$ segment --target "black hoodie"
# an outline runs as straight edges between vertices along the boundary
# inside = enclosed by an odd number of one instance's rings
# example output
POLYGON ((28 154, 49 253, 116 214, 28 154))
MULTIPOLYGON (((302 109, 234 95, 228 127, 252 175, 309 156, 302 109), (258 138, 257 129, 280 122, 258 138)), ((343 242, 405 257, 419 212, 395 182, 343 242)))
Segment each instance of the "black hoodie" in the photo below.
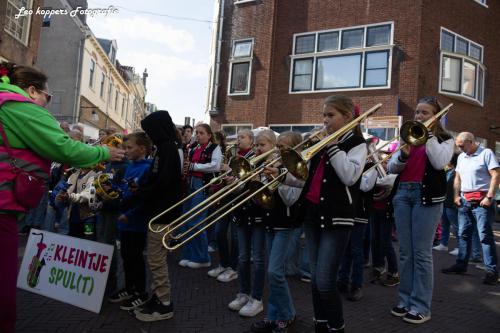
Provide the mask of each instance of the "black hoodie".
MULTIPOLYGON (((141 121, 141 127, 151 139, 156 147, 148 177, 147 183, 138 190, 137 194, 143 204, 143 210, 148 220, 172 206, 174 204, 181 200, 181 175, 181 167, 178 149, 179 145, 176 138, 176 129, 168 112, 166 111, 158 111, 151 114, 141 121)), ((182 205, 180 205, 156 221, 156 224, 168 224, 177 218, 182 212, 182 205)))

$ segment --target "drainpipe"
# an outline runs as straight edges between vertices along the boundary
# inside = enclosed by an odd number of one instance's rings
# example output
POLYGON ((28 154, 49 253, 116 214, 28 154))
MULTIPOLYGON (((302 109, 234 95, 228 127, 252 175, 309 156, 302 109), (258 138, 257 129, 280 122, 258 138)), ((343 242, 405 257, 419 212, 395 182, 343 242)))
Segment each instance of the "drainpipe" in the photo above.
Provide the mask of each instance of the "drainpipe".
POLYGON ((76 78, 74 96, 75 99, 74 104, 72 119, 72 123, 76 123, 80 115, 80 86, 82 78, 81 76, 82 70, 82 61, 84 49, 84 43, 88 36, 87 31, 82 39, 80 39, 79 44, 77 63, 76 74, 76 78))
POLYGON ((218 20, 217 35, 215 63, 214 71, 212 77, 214 81, 212 85, 212 94, 210 98, 209 114, 215 116, 219 114, 217 99, 219 86, 220 84, 219 80, 219 76, 221 60, 221 54, 223 31, 224 12, 225 0, 220 0, 218 20))

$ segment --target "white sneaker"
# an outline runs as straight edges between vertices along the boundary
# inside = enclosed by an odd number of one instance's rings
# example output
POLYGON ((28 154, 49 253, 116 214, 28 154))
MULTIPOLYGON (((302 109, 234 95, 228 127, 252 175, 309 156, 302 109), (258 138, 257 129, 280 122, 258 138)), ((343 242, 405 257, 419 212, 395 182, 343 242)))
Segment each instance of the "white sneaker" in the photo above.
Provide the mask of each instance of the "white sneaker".
POLYGON ((217 275, 217 280, 220 282, 229 282, 238 278, 238 273, 231 268, 229 267, 222 273, 218 276, 217 275))
POLYGON ((178 264, 179 264, 179 266, 183 267, 187 267, 189 262, 190 262, 190 261, 186 259, 181 259, 183 260, 180 260, 178 264))
POLYGON ((434 250, 439 251, 448 251, 448 246, 445 246, 441 244, 438 245, 433 247, 434 250))
POLYGON ((482 264, 478 264, 474 267, 481 270, 486 271, 487 269, 485 265, 481 263, 482 264))
POLYGON ((215 248, 209 245, 208 248, 208 252, 211 253, 216 252, 215 248))
POLYGON ((207 272, 209 273, 207 273, 210 277, 217 278, 219 275, 227 270, 228 269, 221 266, 219 266, 217 267, 212 269, 207 272))
POLYGON ((253 317, 257 315, 259 313, 263 311, 263 302, 261 301, 256 300, 250 297, 249 301, 240 309, 239 314, 240 316, 249 317, 253 317))
POLYGON ((200 268, 206 267, 210 267, 211 266, 211 262, 199 263, 194 262, 190 261, 187 263, 187 267, 195 269, 200 268))
POLYGON ((234 311, 238 311, 242 308, 248 303, 250 298, 248 295, 240 293, 238 293, 235 299, 231 302, 230 302, 228 306, 229 308, 230 309, 234 311))
POLYGON ((459 250, 460 249, 456 248, 448 253, 451 255, 458 256, 459 250))

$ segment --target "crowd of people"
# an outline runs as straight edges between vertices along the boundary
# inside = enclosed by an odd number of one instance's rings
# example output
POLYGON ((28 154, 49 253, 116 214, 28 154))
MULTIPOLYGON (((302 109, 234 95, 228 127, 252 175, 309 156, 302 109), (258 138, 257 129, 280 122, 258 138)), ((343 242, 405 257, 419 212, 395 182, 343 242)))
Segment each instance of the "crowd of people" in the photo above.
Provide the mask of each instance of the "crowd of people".
MULTIPOLYGON (((141 122, 142 130, 124 136, 111 128, 100 131, 100 139, 91 146, 82 142, 82 129, 57 122, 44 107, 50 100, 45 75, 33 69, 2 64, 0 85, 1 163, 7 163, 9 147, 33 154, 33 166, 40 160, 39 174, 49 180, 49 188, 41 196, 37 205, 21 205, 12 186, 10 201, 0 200, 0 252, 7 263, 8 277, 2 276, 0 285, 4 294, 0 307, 2 331, 13 332, 15 320, 15 283, 17 268, 17 229, 23 235, 33 227, 110 244, 116 247, 106 289, 107 298, 142 321, 154 321, 172 318, 174 310, 164 241, 174 244, 198 233, 182 246, 179 265, 188 269, 207 269, 207 275, 223 283, 238 280, 235 298, 228 301, 228 309, 246 317, 253 317, 266 310, 266 318, 251 325, 251 332, 285 332, 294 322, 296 314, 287 277, 293 274, 311 285, 315 332, 344 332, 346 325, 343 314, 342 298, 357 302, 363 298, 363 269, 371 266, 371 282, 388 287, 399 286, 398 298, 388 312, 408 323, 421 324, 430 319, 434 276, 432 250, 448 250, 450 229, 457 239, 456 264, 441 271, 447 274, 464 274, 470 260, 483 260, 486 273, 483 283, 495 285, 498 279, 497 259, 492 227, 495 210, 494 198, 499 186, 499 165, 493 151, 477 144, 473 134, 465 132, 453 138, 434 117, 443 108, 436 98, 422 98, 417 102, 414 119, 421 123, 434 120, 424 145, 414 146, 395 143, 377 150, 377 138, 363 136, 358 124, 344 130, 361 113, 350 98, 343 95, 332 95, 325 100, 321 112, 325 127, 309 137, 290 131, 278 135, 270 130, 240 130, 235 141, 227 144, 224 132, 213 132, 208 123, 176 128, 167 110, 154 112, 141 122), (308 161, 306 174, 287 168, 281 156, 292 149, 298 150, 340 130, 339 134, 308 161), (249 161, 254 171, 250 179, 237 170, 235 161, 249 161), (266 197, 252 196, 256 186, 271 185, 266 197), (123 263, 124 287, 118 283, 117 253, 123 263), (395 237, 399 242, 399 260, 392 243, 395 237), (146 288, 146 274, 151 274, 151 287, 146 288), (211 203, 209 209, 200 209, 208 198, 211 203), (440 240, 436 241, 438 226, 441 231, 440 240), (262 297, 267 285, 268 299, 262 297), (205 228, 216 217, 217 222, 205 228)), ((10 181, 2 168, 0 188, 10 181)))

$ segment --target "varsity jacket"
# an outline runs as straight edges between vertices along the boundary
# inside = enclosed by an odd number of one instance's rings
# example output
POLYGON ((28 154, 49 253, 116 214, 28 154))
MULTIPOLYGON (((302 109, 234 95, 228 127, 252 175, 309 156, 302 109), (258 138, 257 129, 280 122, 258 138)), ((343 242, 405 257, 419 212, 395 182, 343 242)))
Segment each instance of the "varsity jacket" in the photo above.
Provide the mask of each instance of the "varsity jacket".
MULTIPOLYGON (((203 184, 207 184, 211 179, 217 176, 220 170, 222 159, 222 153, 219 145, 209 142, 203 151, 202 150, 200 161, 196 163, 190 163, 189 167, 189 171, 199 172, 203 172, 202 181, 203 179, 203 184)), ((191 148, 189 152, 189 160, 191 161, 195 151, 199 146, 199 144, 191 148)), ((208 187, 204 193, 208 194, 208 187)))
MULTIPOLYGON (((446 197, 446 175, 444 168, 450 161, 452 157, 454 149, 454 140, 449 134, 443 133, 439 138, 435 136, 429 131, 429 137, 425 145, 426 159, 426 164, 424 174, 422 181, 421 196, 421 202, 423 206, 428 206, 444 202, 446 197)), ((400 150, 391 157, 388 166, 388 172, 400 174, 404 169, 408 159, 403 157, 400 150)), ((397 188, 399 184, 399 177, 395 180, 394 188, 397 188)))
MULTIPOLYGON (((355 215, 355 205, 359 196, 360 186, 360 178, 365 164, 367 153, 366 143, 362 136, 355 135, 351 130, 339 137, 338 143, 326 148, 311 159, 309 166, 309 176, 305 183, 301 196, 301 200, 307 200, 305 197, 309 191, 313 176, 321 159, 321 155, 326 153, 328 158, 325 163, 323 177, 321 181, 319 211, 320 219, 318 222, 321 228, 327 228, 339 226, 353 226, 355 215)), ((298 185, 293 176, 287 175, 285 183, 293 186, 294 183, 298 185)), ((304 209, 302 209, 299 219, 303 220, 303 213, 304 209)))

